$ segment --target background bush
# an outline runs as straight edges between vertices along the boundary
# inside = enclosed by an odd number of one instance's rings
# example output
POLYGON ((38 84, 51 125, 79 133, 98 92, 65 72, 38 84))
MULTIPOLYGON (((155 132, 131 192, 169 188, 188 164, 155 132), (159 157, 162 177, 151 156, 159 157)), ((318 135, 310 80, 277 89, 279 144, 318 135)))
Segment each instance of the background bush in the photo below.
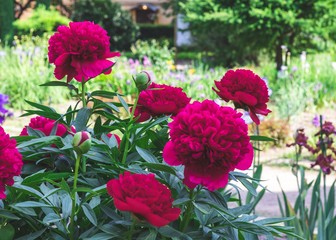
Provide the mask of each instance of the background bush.
POLYGON ((174 44, 174 26, 172 25, 151 24, 139 24, 140 33, 139 38, 139 39, 144 40, 149 40, 153 39, 160 40, 166 40, 169 42, 169 46, 172 47, 174 44))
POLYGON ((110 41, 112 50, 127 50, 130 48, 131 44, 135 42, 137 37, 139 34, 138 27, 133 23, 129 12, 122 10, 120 4, 109 1, 103 0, 80 0, 75 3, 74 9, 73 13, 71 17, 73 21, 82 21, 86 20, 93 21, 97 24, 101 25, 108 33, 110 37, 110 41))
POLYGON ((15 47, 0 47, 0 92, 9 96, 11 105, 14 109, 21 110, 25 109, 28 105, 25 101, 25 99, 35 102, 48 104, 61 102, 68 98, 68 90, 66 89, 57 88, 51 89, 47 87, 40 87, 38 86, 49 81, 53 78, 54 67, 49 65, 47 57, 47 37, 29 36, 22 36, 21 39, 15 38, 15 47))
POLYGON ((50 33, 56 30, 58 26, 63 25, 67 25, 71 20, 62 15, 56 10, 47 10, 44 6, 40 6, 34 10, 31 15, 28 19, 22 20, 16 20, 14 23, 15 32, 17 36, 33 34, 34 35, 41 36, 45 33, 50 33))

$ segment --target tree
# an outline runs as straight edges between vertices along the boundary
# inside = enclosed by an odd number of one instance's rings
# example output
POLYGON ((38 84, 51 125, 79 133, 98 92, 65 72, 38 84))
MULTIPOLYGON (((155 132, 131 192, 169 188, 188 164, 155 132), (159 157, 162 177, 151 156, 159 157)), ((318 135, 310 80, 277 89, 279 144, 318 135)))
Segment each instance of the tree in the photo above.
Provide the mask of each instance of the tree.
POLYGON ((11 43, 13 39, 13 31, 14 11, 14 4, 13 0, 1 0, 0 3, 0 24, 1 22, 0 29, 0 40, 6 43, 11 43))
POLYGON ((111 47, 114 50, 128 50, 133 42, 134 43, 138 34, 138 28, 133 22, 129 13, 129 12, 122 10, 120 4, 109 1, 103 0, 80 0, 75 3, 74 9, 73 13, 71 17, 73 21, 85 21, 83 20, 93 21, 98 24, 102 26, 108 33, 110 37, 111 47))
POLYGON ((260 51, 266 50, 271 56, 275 57, 278 69, 282 66, 282 51, 281 46, 286 45, 292 52, 306 50, 306 48, 321 48, 322 43, 328 39, 330 34, 336 23, 336 0, 187 0, 179 5, 185 15, 185 20, 190 23, 190 29, 198 45, 204 50, 213 52, 216 60, 219 60, 230 66, 236 63, 243 64, 247 61, 252 61, 257 62, 257 58, 260 51))

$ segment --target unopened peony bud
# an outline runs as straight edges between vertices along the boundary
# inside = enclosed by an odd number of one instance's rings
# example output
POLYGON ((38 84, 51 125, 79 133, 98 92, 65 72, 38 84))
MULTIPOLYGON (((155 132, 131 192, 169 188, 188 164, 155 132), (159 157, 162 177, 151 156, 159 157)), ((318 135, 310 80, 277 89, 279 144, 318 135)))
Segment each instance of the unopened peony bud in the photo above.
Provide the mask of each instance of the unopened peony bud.
POLYGON ((150 75, 145 71, 143 71, 139 73, 134 76, 133 79, 135 83, 137 88, 140 92, 147 89, 150 84, 151 84, 151 80, 150 75))
POLYGON ((83 131, 75 134, 73 139, 72 144, 74 148, 75 151, 79 154, 84 154, 88 152, 91 146, 91 137, 89 133, 85 131, 83 131))

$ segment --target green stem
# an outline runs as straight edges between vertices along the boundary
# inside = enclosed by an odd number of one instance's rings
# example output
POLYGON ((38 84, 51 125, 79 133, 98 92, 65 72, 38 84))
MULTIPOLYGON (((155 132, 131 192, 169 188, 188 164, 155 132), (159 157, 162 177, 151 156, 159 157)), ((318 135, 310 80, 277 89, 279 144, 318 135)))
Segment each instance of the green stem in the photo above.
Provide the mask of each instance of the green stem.
POLYGON ((135 221, 137 221, 133 218, 132 224, 128 233, 128 240, 132 240, 133 233, 135 228, 135 221))
POLYGON ((70 222, 70 239, 72 240, 76 239, 74 238, 75 230, 75 221, 76 205, 76 198, 78 175, 79 170, 80 160, 82 156, 81 154, 78 154, 76 158, 75 167, 74 178, 72 194, 72 208, 70 222))
POLYGON ((139 95, 140 93, 137 89, 137 92, 134 104, 133 105, 132 110, 130 116, 129 124, 126 130, 125 136, 126 134, 125 142, 126 140, 125 147, 122 160, 122 164, 124 164, 126 163, 126 159, 129 149, 128 150, 129 146, 130 131, 133 125, 132 120, 133 122, 135 110, 139 99, 139 95))
POLYGON ((85 92, 85 83, 84 78, 81 83, 82 83, 81 87, 82 85, 82 94, 81 92, 82 96, 81 99, 82 97, 83 108, 85 108, 87 104, 86 105, 85 92))
POLYGON ((323 184, 324 198, 324 209, 326 212, 327 197, 326 182, 326 175, 327 174, 323 173, 323 184))
POLYGON ((194 195, 194 191, 192 188, 189 193, 189 196, 190 200, 187 205, 186 207, 185 216, 184 216, 180 225, 180 228, 183 233, 186 229, 191 219, 191 217, 193 214, 193 207, 194 195))

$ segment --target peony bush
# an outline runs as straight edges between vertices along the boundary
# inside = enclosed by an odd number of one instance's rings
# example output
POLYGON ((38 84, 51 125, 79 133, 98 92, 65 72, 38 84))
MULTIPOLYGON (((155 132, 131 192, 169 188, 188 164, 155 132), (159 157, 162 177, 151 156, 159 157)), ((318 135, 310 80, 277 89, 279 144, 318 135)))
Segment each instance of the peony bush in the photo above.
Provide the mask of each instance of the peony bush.
POLYGON ((275 236, 289 235, 296 236, 290 227, 282 225, 292 218, 275 218, 261 219, 252 212, 266 190, 257 192, 258 180, 247 175, 248 171, 254 172, 252 140, 268 140, 264 137, 249 136, 247 127, 238 108, 249 108, 255 122, 258 122, 258 114, 266 115, 271 111, 267 109, 268 94, 267 89, 255 74, 247 70, 236 70, 246 74, 222 85, 216 84, 218 94, 226 101, 233 101, 237 109, 219 105, 212 100, 194 101, 187 96, 181 88, 151 82, 150 74, 143 72, 136 74, 133 79, 138 91, 133 104, 128 104, 119 93, 87 89, 86 83, 99 75, 110 73, 119 53, 109 51, 109 38, 105 30, 91 22, 74 22, 66 26, 60 26, 49 41, 49 62, 55 65, 55 77, 62 81, 54 81, 43 84, 44 87, 64 87, 74 90, 77 102, 61 114, 48 106, 27 101, 33 107, 23 115, 33 115, 29 124, 23 127, 20 136, 10 138, 1 127, 0 131, 1 203, 0 214, 2 218, 0 233, 8 239, 195 239, 257 239, 261 234, 271 239, 275 236), (252 195, 247 199, 242 199, 240 193, 241 184, 252 195), (238 98, 225 97, 225 88, 230 89, 230 94, 238 98), (239 89, 235 85, 248 86, 239 89), (72 80, 82 83, 73 85, 72 80))

